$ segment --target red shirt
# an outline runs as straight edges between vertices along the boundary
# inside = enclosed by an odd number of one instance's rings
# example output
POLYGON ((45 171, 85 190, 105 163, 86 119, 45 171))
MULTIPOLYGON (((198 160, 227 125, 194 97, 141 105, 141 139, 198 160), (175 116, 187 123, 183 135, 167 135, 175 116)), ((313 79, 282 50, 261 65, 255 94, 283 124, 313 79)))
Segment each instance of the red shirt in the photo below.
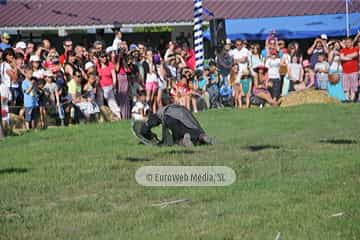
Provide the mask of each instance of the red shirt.
MULTIPOLYGON (((357 73, 359 70, 359 63, 358 65, 359 58, 357 57, 347 61, 342 61, 343 73, 348 74, 353 73, 357 73)), ((342 49, 341 49, 340 53, 346 55, 344 56, 351 54, 356 53, 360 50, 357 48, 344 48, 342 49)))
POLYGON ((67 57, 65 54, 64 52, 64 54, 60 55, 59 60, 60 64, 63 65, 64 65, 67 57))
POLYGON ((177 82, 179 83, 176 83, 176 87, 179 93, 182 95, 188 94, 190 91, 190 90, 187 84, 181 82, 177 82))
POLYGON ((97 69, 100 79, 100 81, 99 82, 101 87, 103 87, 112 86, 113 84, 112 73, 111 73, 115 68, 115 67, 110 61, 108 65, 108 66, 102 68, 98 63, 97 68, 97 69))
POLYGON ((193 70, 195 70, 196 59, 195 58, 195 54, 194 50, 190 49, 187 52, 188 57, 186 61, 186 63, 187 67, 193 70))

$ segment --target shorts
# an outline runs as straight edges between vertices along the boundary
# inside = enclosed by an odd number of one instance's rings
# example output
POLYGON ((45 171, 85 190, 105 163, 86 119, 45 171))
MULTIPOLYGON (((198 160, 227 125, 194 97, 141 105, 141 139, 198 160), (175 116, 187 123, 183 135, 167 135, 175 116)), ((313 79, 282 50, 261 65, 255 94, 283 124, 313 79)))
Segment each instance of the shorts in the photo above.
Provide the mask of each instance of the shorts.
POLYGON ((28 122, 32 122, 30 121, 35 120, 36 114, 36 107, 25 107, 25 121, 28 122))
POLYGON ((158 87, 158 83, 156 82, 146 82, 146 83, 145 87, 146 91, 156 91, 158 87))
POLYGON ((358 81, 358 73, 352 73, 348 74, 344 73, 343 76, 343 87, 344 91, 346 91, 357 92, 359 84, 358 81))

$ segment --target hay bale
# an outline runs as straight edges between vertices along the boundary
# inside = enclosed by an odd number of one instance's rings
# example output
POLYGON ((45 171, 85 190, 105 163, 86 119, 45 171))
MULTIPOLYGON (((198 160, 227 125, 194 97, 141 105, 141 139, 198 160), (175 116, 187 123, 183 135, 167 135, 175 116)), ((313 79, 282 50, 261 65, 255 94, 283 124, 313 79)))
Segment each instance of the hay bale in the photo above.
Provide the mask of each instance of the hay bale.
POLYGON ((309 89, 290 93, 286 96, 281 99, 281 107, 296 106, 296 105, 309 104, 326 104, 341 103, 338 100, 333 98, 329 97, 327 91, 324 91, 312 89, 309 89))

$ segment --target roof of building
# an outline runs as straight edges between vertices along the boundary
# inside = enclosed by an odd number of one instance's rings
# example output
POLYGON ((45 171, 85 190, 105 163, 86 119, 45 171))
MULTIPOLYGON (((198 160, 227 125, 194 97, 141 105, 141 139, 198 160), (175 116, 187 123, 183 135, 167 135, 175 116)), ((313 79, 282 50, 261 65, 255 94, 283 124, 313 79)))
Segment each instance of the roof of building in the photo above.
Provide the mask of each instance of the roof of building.
MULTIPOLYGON (((12 27, 27 28, 39 27, 80 26, 100 26, 117 25, 122 24, 126 25, 177 24, 191 23, 193 18, 193 0, 73 0, 1 0, 4 2, 0 6, 0 28, 12 27)), ((269 0, 203 0, 203 6, 215 14, 216 18, 252 18, 282 16, 295 16, 319 14, 324 14, 341 13, 345 12, 345 0, 277 0, 273 1, 269 0)), ((352 0, 350 7, 351 12, 355 12, 360 10, 360 0, 352 0)))

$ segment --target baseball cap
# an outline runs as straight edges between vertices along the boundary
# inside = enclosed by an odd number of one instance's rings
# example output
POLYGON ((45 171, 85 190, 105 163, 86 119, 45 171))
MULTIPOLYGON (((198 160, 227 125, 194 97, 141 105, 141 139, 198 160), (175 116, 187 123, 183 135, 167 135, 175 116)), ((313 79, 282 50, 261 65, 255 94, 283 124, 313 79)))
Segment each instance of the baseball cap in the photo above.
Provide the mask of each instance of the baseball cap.
POLYGON ((44 74, 44 76, 49 77, 54 77, 54 75, 52 71, 45 71, 44 74))
POLYGON ((26 49, 26 43, 22 41, 21 41, 17 43, 15 47, 15 48, 26 49))
POLYGON ((30 62, 40 62, 40 60, 39 56, 35 55, 32 55, 30 58, 30 62))
POLYGON ((112 46, 108 46, 110 47, 107 47, 105 51, 107 54, 113 51, 113 47, 112 46))
POLYGON ((227 38, 226 40, 226 44, 231 44, 231 39, 227 38))
POLYGON ((96 66, 91 62, 90 61, 86 63, 85 66, 85 70, 88 70, 90 68, 96 66))
POLYGON ((131 44, 129 47, 130 52, 131 51, 136 50, 138 49, 136 44, 131 44))
POLYGON ((321 39, 325 40, 329 39, 328 38, 326 34, 321 34, 321 39))

